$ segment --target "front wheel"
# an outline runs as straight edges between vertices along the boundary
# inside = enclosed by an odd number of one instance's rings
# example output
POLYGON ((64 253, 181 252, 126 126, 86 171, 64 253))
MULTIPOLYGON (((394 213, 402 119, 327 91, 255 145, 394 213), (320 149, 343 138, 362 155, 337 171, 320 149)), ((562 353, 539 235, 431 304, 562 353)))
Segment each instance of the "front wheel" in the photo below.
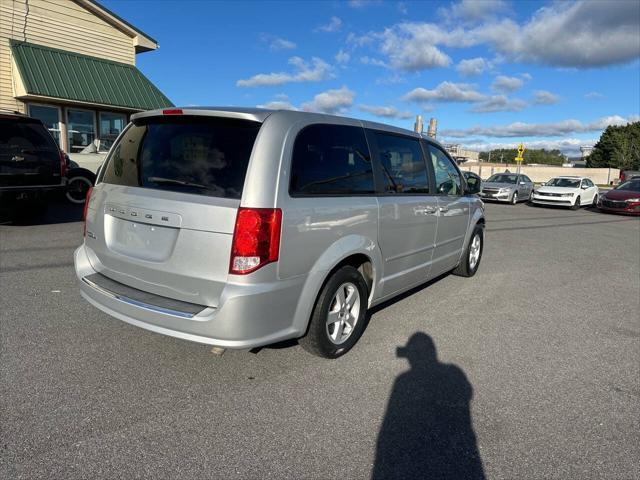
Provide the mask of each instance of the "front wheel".
POLYGON ((336 358, 344 354, 352 348, 363 333, 367 306, 368 289, 365 280, 358 270, 351 266, 344 266, 337 270, 328 280, 318 296, 311 318, 307 335, 300 340, 301 347, 313 354, 325 358, 336 358))
POLYGON ((517 191, 514 191, 511 202, 512 205, 516 205, 518 201, 518 195, 517 191))
POLYGON ((578 196, 574 204, 571 208, 574 210, 576 210, 580 209, 581 205, 581 201, 580 196, 578 196))
POLYGON ((597 208, 598 202, 598 194, 594 195, 592 205, 593 208, 597 208))
POLYGON ((452 273, 459 276, 468 277, 472 277, 476 273, 480 263, 483 251, 484 237, 484 228, 480 225, 476 225, 472 233, 471 238, 459 265, 454 269, 452 273))

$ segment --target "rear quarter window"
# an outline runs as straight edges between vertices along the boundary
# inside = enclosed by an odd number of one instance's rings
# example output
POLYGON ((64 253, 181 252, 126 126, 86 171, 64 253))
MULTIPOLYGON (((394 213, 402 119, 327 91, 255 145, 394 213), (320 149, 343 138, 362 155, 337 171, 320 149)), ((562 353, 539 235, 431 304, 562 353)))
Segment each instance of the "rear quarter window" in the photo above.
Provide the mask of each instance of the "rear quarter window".
POLYGON ((298 135, 294 144, 291 170, 290 195, 297 196, 352 195, 374 194, 375 190, 372 165, 364 131, 361 127, 320 124, 305 127, 298 135))
POLYGON ((112 184, 166 190, 236 199, 241 199, 248 163, 261 123, 243 120, 185 116, 181 117, 155 117, 139 121, 129 127, 112 150, 101 181, 112 184))

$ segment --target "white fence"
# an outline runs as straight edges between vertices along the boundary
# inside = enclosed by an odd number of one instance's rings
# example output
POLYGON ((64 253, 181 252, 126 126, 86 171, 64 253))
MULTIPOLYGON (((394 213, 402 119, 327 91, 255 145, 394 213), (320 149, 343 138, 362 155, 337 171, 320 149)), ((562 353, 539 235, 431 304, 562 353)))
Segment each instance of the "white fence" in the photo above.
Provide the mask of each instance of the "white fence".
MULTIPOLYGON (((579 168, 575 167, 571 168, 552 166, 538 166, 523 165, 520 169, 521 173, 528 176, 533 181, 537 183, 544 182, 556 176, 584 176, 590 179, 596 184, 607 185, 619 177, 619 170, 614 168, 579 168)), ((470 171, 480 175, 484 180, 495 173, 502 173, 508 171, 514 174, 517 170, 517 165, 491 164, 487 165, 479 164, 467 166, 463 164, 460 168, 464 171, 470 171)))

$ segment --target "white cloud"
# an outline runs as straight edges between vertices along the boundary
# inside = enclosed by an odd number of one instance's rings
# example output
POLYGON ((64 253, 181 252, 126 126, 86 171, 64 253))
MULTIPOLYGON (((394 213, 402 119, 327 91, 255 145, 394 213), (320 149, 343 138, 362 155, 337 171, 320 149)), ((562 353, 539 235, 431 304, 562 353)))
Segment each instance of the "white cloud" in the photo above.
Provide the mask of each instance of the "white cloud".
POLYGON ((518 99, 510 99, 504 95, 494 95, 487 98, 470 109, 471 112, 481 113, 505 111, 513 111, 515 112, 520 111, 527 107, 527 103, 525 101, 518 99))
POLYGON ((378 5, 382 3, 382 1, 380 0, 348 0, 348 4, 351 8, 355 8, 357 9, 362 8, 373 5, 378 5))
POLYGON ((460 83, 456 83, 445 81, 438 85, 435 89, 429 90, 422 88, 416 88, 406 94, 403 99, 407 101, 418 102, 465 102, 467 103, 483 101, 486 97, 480 93, 471 85, 460 83))
POLYGON ((316 28, 316 31, 329 32, 335 32, 340 30, 342 26, 342 20, 338 17, 332 16, 330 20, 327 24, 321 25, 316 28))
POLYGON ((350 34, 347 39, 348 43, 359 47, 376 44, 379 52, 387 56, 386 62, 393 68, 410 71, 449 66, 452 59, 440 48, 445 47, 461 48, 487 44, 502 58, 517 62, 524 62, 561 67, 590 68, 625 63, 640 57, 640 10, 636 0, 622 1, 579 0, 572 2, 555 1, 536 11, 528 20, 521 24, 509 18, 496 19, 495 10, 489 11, 487 2, 463 2, 453 7, 453 12, 470 18, 483 19, 470 26, 464 22, 452 22, 443 26, 432 23, 406 22, 393 25, 381 31, 360 35, 350 34))
POLYGON ((472 22, 484 20, 506 10, 508 6, 504 0, 485 0, 481 1, 475 0, 463 0, 451 6, 449 9, 440 10, 440 13, 446 18, 450 20, 455 19, 459 19, 472 22))
POLYGON ((408 119, 413 117, 412 113, 408 111, 399 111, 396 107, 390 106, 377 106, 365 105, 363 104, 358 106, 359 110, 366 112, 379 117, 401 119, 408 119))
POLYGON ((599 92, 593 91, 584 95, 585 98, 589 100, 597 100, 605 98, 605 96, 599 92))
POLYGON ((295 49, 298 46, 293 42, 284 38, 276 37, 266 37, 265 40, 269 42, 269 48, 274 51, 295 49))
POLYGON ((455 130, 445 130, 441 132, 442 136, 461 138, 472 136, 503 137, 539 137, 560 136, 578 133, 582 133, 602 131, 609 125, 623 125, 640 120, 640 116, 636 115, 632 115, 627 118, 617 115, 602 118, 588 123, 584 123, 578 120, 572 119, 557 122, 543 123, 535 124, 537 123, 515 122, 507 125, 491 126, 475 126, 467 129, 455 130))
POLYGON ((289 98, 286 94, 279 94, 275 96, 275 99, 264 104, 257 105, 258 108, 262 108, 276 110, 297 110, 297 108, 290 103, 289 98))
POLYGON ((500 75, 496 77, 491 85, 492 90, 502 93, 510 93, 518 90, 522 87, 524 83, 522 79, 517 77, 511 77, 500 75))
POLYGON ((640 56, 640 9, 636 1, 618 1, 580 0, 575 2, 555 2, 538 10, 525 25, 518 25, 514 21, 507 19, 497 23, 487 24, 468 32, 469 37, 478 42, 488 42, 499 52, 516 61, 537 63, 562 67, 590 68, 628 62, 640 56))
POLYGON ((302 109, 305 111, 311 111, 332 114, 337 114, 346 112, 353 104, 354 92, 344 86, 339 89, 331 89, 316 95, 313 100, 302 105, 302 109))
POLYGON ((477 57, 470 59, 464 59, 459 62, 456 68, 460 75, 465 76, 476 76, 481 74, 490 69, 490 63, 482 57, 477 57))
POLYGON ((342 49, 341 48, 335 56, 335 59, 338 64, 345 64, 349 62, 350 60, 350 54, 342 49))
POLYGON ((385 29, 381 34, 370 34, 368 38, 372 36, 380 42, 380 52, 388 57, 390 66, 399 69, 409 71, 418 71, 431 68, 448 67, 452 62, 451 58, 435 45, 441 44, 446 46, 465 41, 458 35, 463 31, 455 32, 446 32, 434 24, 403 23, 391 28, 385 29))
POLYGON ((288 63, 294 66, 296 71, 292 73, 283 72, 254 75, 248 79, 241 79, 236 82, 236 86, 241 87, 276 86, 289 83, 312 82, 318 82, 332 77, 332 70, 331 66, 319 58, 313 57, 310 65, 300 57, 295 56, 290 58, 288 63))
POLYGON ((536 90, 534 93, 534 104, 543 105, 552 105, 558 103, 560 99, 558 95, 554 94, 551 92, 543 90, 536 90))
POLYGON ((379 59, 373 58, 367 56, 364 56, 360 57, 360 62, 365 65, 370 65, 382 67, 387 68, 388 66, 385 62, 379 59))

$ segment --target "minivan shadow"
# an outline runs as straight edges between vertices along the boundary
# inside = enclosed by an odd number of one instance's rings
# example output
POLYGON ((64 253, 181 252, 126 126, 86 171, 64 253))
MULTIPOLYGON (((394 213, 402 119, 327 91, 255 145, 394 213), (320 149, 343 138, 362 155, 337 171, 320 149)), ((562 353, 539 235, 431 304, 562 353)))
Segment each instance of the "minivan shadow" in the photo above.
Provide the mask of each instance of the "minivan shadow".
POLYGON ((16 226, 29 226, 46 225, 77 222, 81 221, 84 207, 82 204, 73 204, 63 199, 52 198, 43 209, 28 209, 20 205, 15 205, 0 210, 0 224, 16 226))

